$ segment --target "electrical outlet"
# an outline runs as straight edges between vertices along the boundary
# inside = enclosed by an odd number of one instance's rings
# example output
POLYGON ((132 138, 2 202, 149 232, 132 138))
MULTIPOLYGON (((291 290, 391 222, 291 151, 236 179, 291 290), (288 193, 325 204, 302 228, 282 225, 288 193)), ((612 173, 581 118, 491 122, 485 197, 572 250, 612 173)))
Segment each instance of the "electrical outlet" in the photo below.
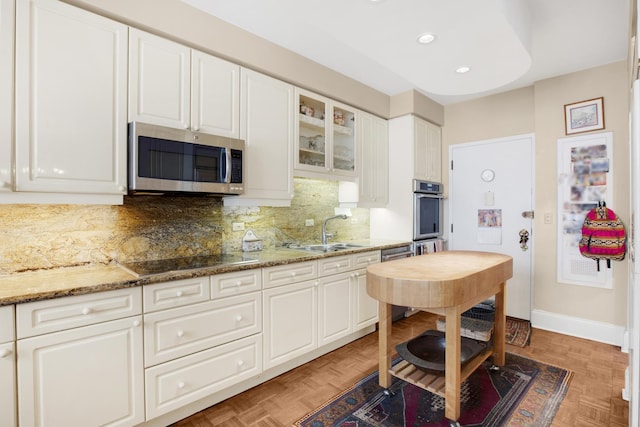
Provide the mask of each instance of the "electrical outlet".
POLYGON ((552 224, 553 220, 553 217, 551 212, 545 212, 544 217, 544 223, 547 224, 552 224))
POLYGON ((241 231, 245 230, 245 224, 241 222, 236 222, 232 223, 232 230, 235 231, 241 231))
POLYGON ((311 227, 309 226, 314 226, 314 219, 306 219, 305 222, 305 226, 311 227))

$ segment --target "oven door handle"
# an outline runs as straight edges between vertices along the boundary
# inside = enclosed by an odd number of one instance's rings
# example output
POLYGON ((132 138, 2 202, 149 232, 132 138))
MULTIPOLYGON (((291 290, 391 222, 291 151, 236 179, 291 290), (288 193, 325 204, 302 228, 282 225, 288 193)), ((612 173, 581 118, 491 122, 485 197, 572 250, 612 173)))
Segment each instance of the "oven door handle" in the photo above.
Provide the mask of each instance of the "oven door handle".
POLYGON ((400 258, 404 258, 408 257, 413 256, 413 251, 404 251, 406 252, 401 252, 388 255, 383 255, 381 259, 382 262, 389 261, 400 258))

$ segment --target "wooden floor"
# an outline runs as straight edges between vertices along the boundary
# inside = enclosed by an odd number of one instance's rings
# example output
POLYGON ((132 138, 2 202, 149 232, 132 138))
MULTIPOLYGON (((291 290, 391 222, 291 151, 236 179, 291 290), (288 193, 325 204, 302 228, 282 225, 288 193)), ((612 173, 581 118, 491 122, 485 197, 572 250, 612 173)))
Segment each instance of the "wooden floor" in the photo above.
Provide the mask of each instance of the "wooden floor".
MULTIPOLYGON (((377 336, 376 332, 223 402, 176 423, 174 427, 289 426, 295 421, 352 385, 367 374, 377 369, 377 336)), ((574 371, 574 375, 567 394, 553 422, 554 427, 587 426, 595 427, 614 426, 628 426, 628 403, 621 398, 621 392, 624 387, 624 373, 627 362, 627 354, 621 353, 619 347, 540 330, 533 328, 530 346, 523 348, 507 345, 507 351, 574 371)), ((412 338, 427 329, 435 329, 435 316, 422 312, 393 324, 393 337, 394 345, 412 338)))

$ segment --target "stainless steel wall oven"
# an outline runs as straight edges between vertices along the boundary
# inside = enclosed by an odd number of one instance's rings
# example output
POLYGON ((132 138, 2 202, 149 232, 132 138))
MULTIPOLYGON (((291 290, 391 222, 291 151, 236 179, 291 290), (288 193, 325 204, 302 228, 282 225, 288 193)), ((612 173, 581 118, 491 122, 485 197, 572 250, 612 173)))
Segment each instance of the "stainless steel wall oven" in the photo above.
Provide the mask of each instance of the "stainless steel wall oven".
POLYGON ((443 218, 443 184, 418 180, 413 180, 413 240, 416 241, 428 239, 433 239, 442 236, 443 218))

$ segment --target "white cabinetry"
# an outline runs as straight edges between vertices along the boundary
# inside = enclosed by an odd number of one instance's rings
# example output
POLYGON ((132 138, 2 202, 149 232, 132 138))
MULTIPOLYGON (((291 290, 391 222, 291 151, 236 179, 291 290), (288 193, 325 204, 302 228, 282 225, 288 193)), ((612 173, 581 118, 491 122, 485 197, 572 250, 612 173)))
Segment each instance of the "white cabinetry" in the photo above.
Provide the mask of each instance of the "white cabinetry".
POLYGON ((141 290, 136 288, 22 304, 17 306, 17 340, 19 420, 20 426, 87 426, 91 425, 132 426, 144 421, 144 399, 142 343, 141 290))
POLYGON ((206 277, 181 280, 144 286, 144 292, 150 303, 145 298, 145 336, 144 340, 145 356, 146 412, 148 421, 197 401, 240 382, 258 376, 262 371, 262 303, 260 291, 262 287, 260 268, 206 277))
POLYGON ((14 306, 4 306, 0 308, 0 378, 3 378, 0 382, 0 426, 14 427, 17 426, 17 421, 16 410, 17 406, 16 391, 16 374, 15 349, 14 306))
POLYGON ((388 120, 389 132, 389 170, 394 171, 389 176, 389 188, 394 188, 389 193, 388 205, 383 209, 372 209, 370 213, 370 238, 375 239, 413 240, 413 179, 418 179, 441 182, 440 128, 419 118, 412 115, 406 115, 388 120))
POLYGON ((264 347, 264 369, 271 368, 314 350, 317 346, 317 261, 311 261, 292 265, 276 266, 263 269, 264 347))
POLYGON ((357 130, 358 147, 361 149, 358 186, 358 207, 383 207, 387 205, 389 188, 388 141, 388 124, 386 120, 364 112, 359 112, 357 130))
POLYGON ((235 138, 239 138, 239 66, 158 36, 132 28, 130 32, 129 57, 129 121, 136 121, 183 129, 189 128, 198 131, 235 138))
POLYGON ((441 182, 442 178, 441 171, 441 128, 435 125, 414 116, 414 178, 424 180, 435 182, 441 182))
POLYGON ((0 193, 11 191, 13 184, 12 166, 13 164, 13 116, 14 82, 13 78, 14 66, 14 27, 15 21, 14 4, 14 0, 0 0, 0 193))
POLYGON ((367 266, 381 261, 381 251, 370 251, 372 252, 358 253, 353 255, 354 259, 354 267, 357 269, 350 274, 353 281, 353 324, 354 330, 358 330, 374 324, 378 321, 378 301, 367 294, 366 286, 367 279, 366 268, 367 266))
POLYGON ((356 109, 301 89, 296 88, 296 96, 298 107, 295 141, 294 166, 295 174, 303 177, 348 180, 355 180, 357 175, 356 124, 356 109))
MULTIPOLYGON (((127 40, 128 28, 124 25, 58 1, 50 0, 19 0, 16 7, 15 138, 15 191, 120 195, 126 193, 127 83, 127 40)), ((122 196, 111 200, 122 204, 122 196)))
POLYGON ((294 128, 294 86, 242 67, 241 72, 241 139, 245 140, 246 148, 245 155, 246 161, 249 166, 245 172, 245 191, 242 196, 224 197, 225 206, 236 205, 246 205, 289 206, 293 193, 293 160, 292 155, 294 128))

